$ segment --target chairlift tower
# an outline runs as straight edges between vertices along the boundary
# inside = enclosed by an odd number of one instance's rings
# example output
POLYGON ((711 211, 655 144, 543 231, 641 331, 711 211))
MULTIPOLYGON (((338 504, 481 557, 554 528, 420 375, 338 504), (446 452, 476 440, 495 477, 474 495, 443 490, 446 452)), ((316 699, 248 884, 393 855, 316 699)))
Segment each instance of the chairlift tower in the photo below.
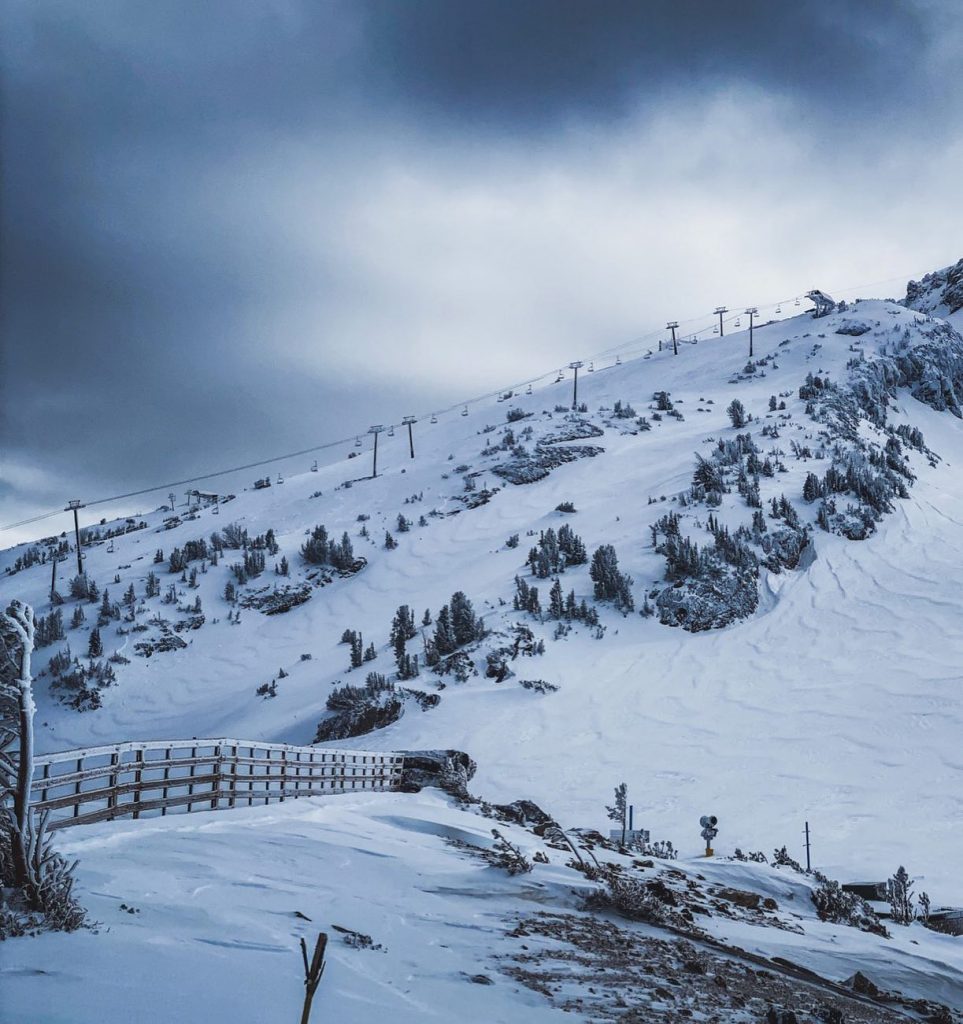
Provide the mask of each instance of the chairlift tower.
POLYGON ((373 455, 373 467, 372 478, 377 478, 377 463, 378 441, 378 435, 385 430, 384 426, 380 424, 370 426, 368 433, 373 434, 374 436, 373 455))
POLYGON ((679 326, 680 325, 676 320, 671 322, 667 322, 666 328, 671 331, 673 350, 673 356, 678 354, 676 331, 679 326))
POLYGON ((403 425, 407 426, 409 439, 410 457, 413 460, 415 456, 413 441, 412 427, 417 421, 415 417, 411 415, 407 415, 403 417, 403 425))
POLYGON ((573 411, 577 410, 577 396, 578 370, 585 364, 579 360, 577 361, 573 361, 568 364, 570 368, 574 370, 573 396, 572 407, 573 411))
POLYGON ((72 511, 74 519, 78 574, 83 576, 83 559, 79 526, 78 513, 80 509, 85 507, 79 499, 70 499, 64 511, 72 511))
POLYGON ((714 311, 714 315, 718 315, 719 319, 719 331, 720 337, 724 336, 724 332, 723 315, 729 311, 726 307, 716 307, 714 311))
POLYGON ((755 315, 758 315, 758 308, 755 307, 745 308, 745 314, 749 316, 750 320, 749 325, 749 358, 753 358, 753 342, 754 320, 755 315))

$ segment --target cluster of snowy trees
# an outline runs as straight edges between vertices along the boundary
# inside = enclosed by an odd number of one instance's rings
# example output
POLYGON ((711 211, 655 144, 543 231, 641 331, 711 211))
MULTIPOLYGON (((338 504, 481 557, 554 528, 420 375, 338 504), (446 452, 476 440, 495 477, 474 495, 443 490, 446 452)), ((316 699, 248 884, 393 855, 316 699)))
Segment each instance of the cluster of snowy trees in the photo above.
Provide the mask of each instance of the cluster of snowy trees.
POLYGON ((351 571, 355 566, 355 558, 350 539, 345 531, 340 541, 331 540, 324 525, 318 525, 311 532, 309 539, 302 545, 301 555, 305 562, 312 565, 329 565, 341 571, 351 571))
POLYGON ((561 525, 557 533, 552 527, 541 532, 537 544, 530 550, 527 561, 533 575, 543 579, 557 573, 564 572, 566 567, 587 563, 587 554, 583 541, 572 529, 569 524, 561 525))
POLYGON ((589 573, 594 585, 594 594, 597 600, 610 601, 621 611, 626 612, 634 610, 634 602, 631 591, 631 578, 619 570, 617 557, 614 547, 608 543, 600 546, 593 554, 589 573))

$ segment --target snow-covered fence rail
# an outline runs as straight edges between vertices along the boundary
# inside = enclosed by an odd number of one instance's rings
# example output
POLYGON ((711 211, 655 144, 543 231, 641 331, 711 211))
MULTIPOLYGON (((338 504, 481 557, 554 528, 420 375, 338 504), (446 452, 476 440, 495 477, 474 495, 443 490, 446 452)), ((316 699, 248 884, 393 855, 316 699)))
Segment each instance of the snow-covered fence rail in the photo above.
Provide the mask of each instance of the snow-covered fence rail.
POLYGON ((49 829, 129 817, 133 818, 170 812, 258 805, 305 796, 321 796, 361 790, 394 790, 401 786, 405 758, 401 754, 317 748, 223 738, 119 743, 107 746, 73 750, 35 757, 31 802, 38 812, 49 812, 49 829))

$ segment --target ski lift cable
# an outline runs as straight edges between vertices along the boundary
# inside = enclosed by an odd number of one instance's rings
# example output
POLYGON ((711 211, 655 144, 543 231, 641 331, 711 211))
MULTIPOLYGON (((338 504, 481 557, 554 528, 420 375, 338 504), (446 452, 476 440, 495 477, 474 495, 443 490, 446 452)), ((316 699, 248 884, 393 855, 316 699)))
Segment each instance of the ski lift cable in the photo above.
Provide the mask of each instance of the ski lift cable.
MULTIPOLYGON (((347 437, 287 453, 232 467, 84 502, 84 507, 94 507, 145 495, 166 489, 216 478, 352 443, 355 434, 347 437)), ((466 401, 462 400, 446 407, 422 415, 426 418, 440 416, 463 407, 476 405, 489 399, 551 378, 556 371, 552 370, 537 376, 528 377, 519 382, 494 389, 466 401)), ((658 338, 664 333, 662 329, 657 329, 627 341, 596 352, 585 358, 598 359, 615 354, 628 357, 637 349, 641 353, 644 349, 644 342, 658 338)), ((831 288, 835 294, 845 294, 884 284, 918 278, 904 273, 876 281, 845 288, 831 288)), ((64 513, 63 507, 0 526, 1 533, 42 521, 64 513)), ((711 312, 680 321, 680 325, 695 323, 715 316, 711 312)), ((794 301, 797 295, 772 303, 756 305, 760 308, 767 308, 794 301)), ((711 331, 712 323, 690 334, 697 338, 702 333, 711 331)), ((729 323, 739 318, 736 314, 723 322, 729 323)))

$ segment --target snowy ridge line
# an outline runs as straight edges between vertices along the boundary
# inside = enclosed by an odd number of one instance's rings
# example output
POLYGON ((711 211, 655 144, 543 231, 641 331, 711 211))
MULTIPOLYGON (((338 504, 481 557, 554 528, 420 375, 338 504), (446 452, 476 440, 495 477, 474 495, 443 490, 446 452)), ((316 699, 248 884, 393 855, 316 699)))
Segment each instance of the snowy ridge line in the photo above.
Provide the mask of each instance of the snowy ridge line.
POLYGON ((47 816, 49 830, 125 817, 138 818, 156 812, 229 809, 239 805, 253 806, 303 796, 329 795, 346 792, 399 790, 406 760, 403 754, 297 746, 227 738, 191 740, 127 742, 106 746, 69 750, 36 758, 33 764, 43 772, 32 783, 31 802, 36 810, 47 816))
MULTIPOLYGON (((217 478, 350 444, 353 438, 368 432, 363 429, 346 437, 325 442, 285 454, 272 456, 241 465, 142 488, 133 491, 86 501, 82 507, 92 507, 159 492, 170 488, 217 478)), ((422 412, 415 416, 416 422, 448 414, 510 393, 529 385, 540 385, 557 373, 564 374, 565 363, 559 370, 549 370, 513 383, 500 386, 470 398, 458 400, 447 406, 422 412)), ((629 362, 653 354, 650 345, 653 340, 666 335, 666 328, 655 328, 650 331, 580 358, 591 363, 596 359, 612 357, 629 362)), ((710 337, 715 329, 716 314, 707 312, 678 322, 683 325, 709 320, 707 325, 678 339, 679 344, 697 344, 701 336, 710 337)), ((49 519, 65 513, 68 509, 58 508, 6 524, 0 524, 0 533, 49 519)), ((908 275, 899 275, 879 281, 845 288, 834 287, 829 290, 836 294, 847 294, 880 284, 913 279, 908 275)), ((798 303, 802 293, 772 302, 755 304, 759 310, 775 309, 793 302, 798 303)), ((749 303, 732 304, 732 313, 722 321, 731 326, 742 314, 738 311, 749 303)), ((385 424, 387 429, 402 428, 405 422, 399 420, 385 424)), ((758 323, 757 330, 775 321, 758 323)), ((599 367, 596 372, 611 368, 599 367)))

